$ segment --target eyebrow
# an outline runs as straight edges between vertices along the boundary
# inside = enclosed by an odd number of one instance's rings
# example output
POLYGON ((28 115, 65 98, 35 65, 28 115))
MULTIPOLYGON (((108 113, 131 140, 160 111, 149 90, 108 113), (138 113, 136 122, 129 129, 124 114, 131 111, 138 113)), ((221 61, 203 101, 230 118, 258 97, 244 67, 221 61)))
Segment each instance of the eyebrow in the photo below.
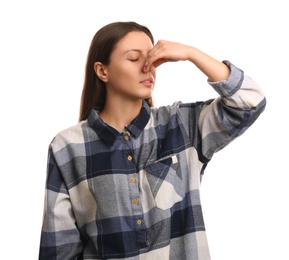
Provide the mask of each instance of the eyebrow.
POLYGON ((129 52, 134 51, 140 53, 142 53, 142 50, 138 49, 131 49, 124 52, 124 54, 125 54, 129 52))

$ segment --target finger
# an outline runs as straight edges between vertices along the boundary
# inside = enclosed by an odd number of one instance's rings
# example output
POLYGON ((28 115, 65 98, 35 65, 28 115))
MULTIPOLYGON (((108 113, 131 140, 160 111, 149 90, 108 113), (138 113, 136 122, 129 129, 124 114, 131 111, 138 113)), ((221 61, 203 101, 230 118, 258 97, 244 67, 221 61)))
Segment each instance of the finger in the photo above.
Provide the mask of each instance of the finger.
POLYGON ((161 64, 165 62, 165 60, 163 58, 162 54, 160 50, 156 48, 154 48, 149 52, 145 63, 143 69, 144 72, 147 72, 151 70, 153 66, 154 67, 158 67, 161 64))
POLYGON ((145 64, 143 68, 143 72, 146 73, 152 71, 150 72, 154 72, 157 66, 159 66, 158 64, 156 67, 154 63, 150 65, 148 63, 146 64, 145 64))

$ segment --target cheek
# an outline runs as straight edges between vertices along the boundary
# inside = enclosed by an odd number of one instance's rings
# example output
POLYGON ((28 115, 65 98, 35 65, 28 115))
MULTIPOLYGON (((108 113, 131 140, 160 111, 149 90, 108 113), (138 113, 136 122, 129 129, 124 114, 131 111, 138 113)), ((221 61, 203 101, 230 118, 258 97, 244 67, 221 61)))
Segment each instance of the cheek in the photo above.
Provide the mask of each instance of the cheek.
POLYGON ((117 84, 124 84, 129 81, 132 83, 132 81, 138 81, 143 68, 144 62, 135 62, 137 63, 129 62, 121 62, 117 64, 110 64, 110 66, 108 71, 109 79, 110 83, 117 84))
POLYGON ((110 82, 117 86, 127 86, 127 84, 129 84, 133 83, 136 79, 136 69, 125 65, 122 66, 113 71, 111 71, 110 78, 110 82))
POLYGON ((125 76, 126 72, 125 66, 111 66, 109 69, 109 74, 108 72, 109 78, 112 81, 119 80, 125 76))

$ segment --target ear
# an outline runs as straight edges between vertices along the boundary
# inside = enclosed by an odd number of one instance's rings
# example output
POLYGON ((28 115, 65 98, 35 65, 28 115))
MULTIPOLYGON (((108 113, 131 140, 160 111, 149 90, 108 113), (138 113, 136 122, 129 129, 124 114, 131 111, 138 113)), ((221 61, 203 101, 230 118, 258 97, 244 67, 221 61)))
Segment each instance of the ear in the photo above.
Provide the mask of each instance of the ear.
POLYGON ((105 65, 104 65, 100 62, 95 62, 94 65, 94 70, 98 78, 104 82, 107 82, 108 80, 107 73, 105 65))

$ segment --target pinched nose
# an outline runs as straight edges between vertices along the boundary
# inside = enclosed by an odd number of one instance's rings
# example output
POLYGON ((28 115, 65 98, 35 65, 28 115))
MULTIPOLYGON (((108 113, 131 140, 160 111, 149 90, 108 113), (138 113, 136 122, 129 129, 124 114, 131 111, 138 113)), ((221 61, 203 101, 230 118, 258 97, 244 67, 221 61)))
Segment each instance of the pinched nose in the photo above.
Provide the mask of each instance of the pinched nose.
POLYGON ((155 73, 156 68, 155 67, 152 63, 149 67, 148 64, 148 63, 147 61, 144 65, 143 70, 144 73, 146 73, 150 72, 155 73))

